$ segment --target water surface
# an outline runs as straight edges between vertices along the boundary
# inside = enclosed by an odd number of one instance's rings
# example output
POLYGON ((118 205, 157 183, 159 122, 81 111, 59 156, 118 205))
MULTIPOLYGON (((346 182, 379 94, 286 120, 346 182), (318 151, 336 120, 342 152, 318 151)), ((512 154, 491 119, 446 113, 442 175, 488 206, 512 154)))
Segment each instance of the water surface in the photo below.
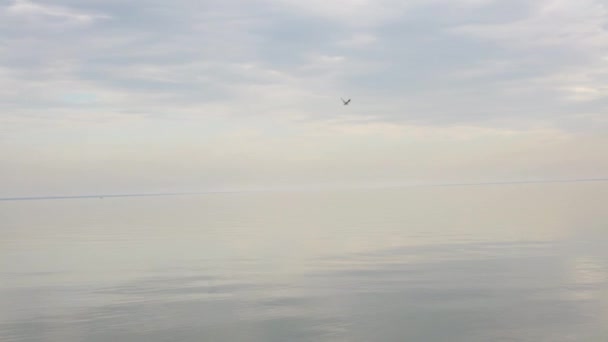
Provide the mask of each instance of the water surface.
POLYGON ((456 341, 608 341, 608 183, 591 183, 432 187, 365 190, 220 194, 184 196, 0 202, 0 341, 456 341))

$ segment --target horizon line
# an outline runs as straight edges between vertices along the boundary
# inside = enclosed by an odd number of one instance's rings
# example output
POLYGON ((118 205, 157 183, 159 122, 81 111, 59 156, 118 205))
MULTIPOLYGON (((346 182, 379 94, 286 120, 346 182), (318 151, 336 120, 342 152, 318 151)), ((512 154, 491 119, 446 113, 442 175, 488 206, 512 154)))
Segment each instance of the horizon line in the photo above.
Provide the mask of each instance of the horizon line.
MULTIPOLYGON (((299 191, 308 190, 295 186, 282 188, 273 188, 233 190, 214 190, 187 192, 145 193, 109 194, 67 195, 29 196, 5 197, 0 197, 0 201, 23 201, 46 200, 88 199, 99 198, 97 199, 110 198, 147 197, 174 196, 203 195, 222 194, 287 191, 299 191)), ((591 178, 587 179, 567 179, 545 180, 525 180, 505 181, 483 182, 462 182, 434 183, 375 185, 369 184, 328 186, 327 188, 356 189, 383 188, 434 187, 467 186, 481 186, 531 184, 554 183, 602 182, 608 182, 608 178, 591 178)), ((318 186, 310 186, 311 189, 318 189, 318 186)))

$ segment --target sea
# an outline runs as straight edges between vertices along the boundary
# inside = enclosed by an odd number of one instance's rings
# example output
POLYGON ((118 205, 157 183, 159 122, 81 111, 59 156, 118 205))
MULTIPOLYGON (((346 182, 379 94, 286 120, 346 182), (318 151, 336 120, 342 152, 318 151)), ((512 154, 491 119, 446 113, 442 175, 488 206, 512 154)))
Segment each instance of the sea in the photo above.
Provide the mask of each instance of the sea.
POLYGON ((426 342, 525 341, 608 341, 608 182, 469 185, 233 192, 166 196, 78 198, 0 201, 0 341, 152 341, 281 341, 421 341, 426 342))

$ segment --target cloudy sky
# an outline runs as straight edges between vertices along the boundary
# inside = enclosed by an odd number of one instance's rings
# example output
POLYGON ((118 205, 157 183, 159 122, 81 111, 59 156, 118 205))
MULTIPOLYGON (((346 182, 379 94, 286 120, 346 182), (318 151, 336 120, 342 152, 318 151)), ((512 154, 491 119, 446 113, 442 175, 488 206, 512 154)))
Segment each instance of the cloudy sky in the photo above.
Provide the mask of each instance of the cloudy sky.
POLYGON ((180 191, 258 187, 435 182, 462 182, 598 178, 608 176, 608 0, 172 0, 0 0, 0 197, 40 195, 180 191), (339 97, 352 98, 351 106, 343 106, 339 97))

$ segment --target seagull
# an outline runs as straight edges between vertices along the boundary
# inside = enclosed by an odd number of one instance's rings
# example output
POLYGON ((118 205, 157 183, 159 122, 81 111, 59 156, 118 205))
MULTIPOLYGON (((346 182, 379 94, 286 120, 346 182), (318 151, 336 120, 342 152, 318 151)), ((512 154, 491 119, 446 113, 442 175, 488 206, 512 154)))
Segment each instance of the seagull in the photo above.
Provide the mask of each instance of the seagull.
POLYGON ((351 99, 345 100, 341 98, 341 99, 343 103, 343 105, 348 105, 350 103, 351 99))

